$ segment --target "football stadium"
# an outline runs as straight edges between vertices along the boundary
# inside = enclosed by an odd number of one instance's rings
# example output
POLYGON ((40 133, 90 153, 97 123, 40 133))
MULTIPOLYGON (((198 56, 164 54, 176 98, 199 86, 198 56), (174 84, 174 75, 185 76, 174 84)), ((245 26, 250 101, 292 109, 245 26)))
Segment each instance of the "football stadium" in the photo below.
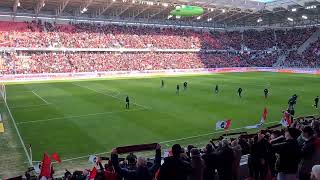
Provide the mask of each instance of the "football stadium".
POLYGON ((25 180, 201 180, 320 180, 320 109, 319 105, 320 87, 320 0, 98 0, 0 0, 0 179, 25 180))

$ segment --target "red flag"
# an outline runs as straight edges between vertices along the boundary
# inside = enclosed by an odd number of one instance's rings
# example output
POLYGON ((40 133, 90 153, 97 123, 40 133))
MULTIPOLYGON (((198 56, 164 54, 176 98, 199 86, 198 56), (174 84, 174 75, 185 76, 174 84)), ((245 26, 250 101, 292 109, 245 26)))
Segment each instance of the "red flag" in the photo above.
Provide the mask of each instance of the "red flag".
POLYGON ((56 162, 61 163, 61 160, 59 156, 56 152, 55 152, 51 154, 51 158, 55 160, 56 162))
POLYGON ((45 177, 51 177, 51 160, 47 153, 45 153, 43 157, 41 168, 40 177, 44 176, 45 177))
POLYGON ((285 111, 283 115, 283 117, 280 122, 284 127, 287 127, 291 125, 292 123, 291 116, 288 111, 285 111))
POLYGON ((262 124, 266 121, 268 112, 267 107, 265 107, 261 118, 261 121, 260 121, 262 124))
POLYGON ((97 170, 94 166, 92 170, 91 169, 90 175, 88 179, 90 180, 95 178, 97 173, 97 170))
POLYGON ((226 130, 230 128, 231 124, 231 119, 228 119, 226 122, 225 128, 224 129, 226 130))

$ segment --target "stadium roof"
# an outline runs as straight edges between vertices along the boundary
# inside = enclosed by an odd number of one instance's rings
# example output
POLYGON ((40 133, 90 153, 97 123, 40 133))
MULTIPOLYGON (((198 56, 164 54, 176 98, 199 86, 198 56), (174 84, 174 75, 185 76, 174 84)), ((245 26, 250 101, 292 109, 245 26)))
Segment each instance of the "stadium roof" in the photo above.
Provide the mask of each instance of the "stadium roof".
POLYGON ((262 26, 279 24, 285 26, 311 24, 318 24, 320 20, 320 0, 171 0, 167 1, 161 0, 141 0, 52 0, 0 0, 0 16, 16 16, 20 15, 38 17, 36 16, 65 17, 73 19, 89 18, 96 19, 103 19, 122 20, 120 19, 151 21, 156 20, 180 22, 196 24, 205 24, 217 27, 244 26, 262 26), (205 12, 202 16, 189 18, 179 17, 172 17, 168 16, 170 11, 181 5, 195 5, 205 8, 205 12))

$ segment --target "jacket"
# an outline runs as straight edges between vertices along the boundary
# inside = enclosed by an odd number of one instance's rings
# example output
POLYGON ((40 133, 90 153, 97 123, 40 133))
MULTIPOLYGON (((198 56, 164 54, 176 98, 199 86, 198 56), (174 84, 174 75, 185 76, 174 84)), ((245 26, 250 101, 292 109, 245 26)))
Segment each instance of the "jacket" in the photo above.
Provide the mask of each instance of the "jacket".
POLYGON ((164 162, 160 168, 159 176, 158 180, 187 180, 189 175, 191 174, 192 169, 191 164, 183 160, 179 157, 171 156, 173 157, 168 157, 164 159, 164 162))
POLYGON ((298 165, 300 161, 300 149, 298 143, 298 141, 294 139, 290 139, 281 143, 275 144, 272 147, 275 153, 279 154, 279 159, 278 157, 276 168, 277 166, 277 171, 286 174, 293 174, 297 173, 298 167, 298 165))

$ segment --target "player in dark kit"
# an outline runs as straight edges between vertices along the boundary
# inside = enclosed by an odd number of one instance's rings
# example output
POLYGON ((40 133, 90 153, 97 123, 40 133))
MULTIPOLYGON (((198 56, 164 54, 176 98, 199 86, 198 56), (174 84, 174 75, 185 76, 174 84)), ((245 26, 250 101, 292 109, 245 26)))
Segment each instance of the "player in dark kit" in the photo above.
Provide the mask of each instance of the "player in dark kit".
POLYGON ((161 80, 161 88, 165 87, 164 86, 164 80, 161 80))
POLYGON ((317 96, 314 100, 314 104, 315 102, 314 107, 318 108, 319 98, 319 96, 317 96))
POLYGON ((264 95, 266 99, 268 96, 268 91, 269 93, 268 89, 264 89, 264 95))
POLYGON ((126 104, 126 109, 129 109, 129 103, 130 101, 128 96, 127 95, 125 100, 126 104))
POLYGON ((186 90, 188 85, 187 82, 185 82, 183 83, 184 87, 184 90, 186 90))
POLYGON ((239 88, 238 90, 238 94, 241 99, 242 96, 242 90, 243 92, 242 88, 239 88))
POLYGON ((217 94, 219 91, 218 85, 216 85, 215 88, 215 93, 217 94))
POLYGON ((179 92, 180 88, 179 83, 176 87, 176 94, 178 94, 179 96, 179 92))

